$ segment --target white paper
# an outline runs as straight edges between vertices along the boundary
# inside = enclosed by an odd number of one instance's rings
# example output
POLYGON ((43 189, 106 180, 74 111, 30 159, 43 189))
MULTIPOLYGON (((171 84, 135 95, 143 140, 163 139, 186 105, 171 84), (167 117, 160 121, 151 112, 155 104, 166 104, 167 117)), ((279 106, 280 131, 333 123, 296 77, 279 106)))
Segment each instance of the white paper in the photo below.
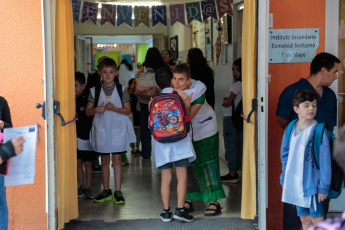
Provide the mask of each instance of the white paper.
POLYGON ((24 145, 23 152, 17 156, 14 157, 9 160, 8 173, 5 177, 5 186, 21 185, 26 184, 34 184, 35 168, 35 154, 36 148, 37 126, 35 125, 31 126, 12 128, 8 128, 4 129, 4 143, 14 138, 22 135, 25 141, 24 145))

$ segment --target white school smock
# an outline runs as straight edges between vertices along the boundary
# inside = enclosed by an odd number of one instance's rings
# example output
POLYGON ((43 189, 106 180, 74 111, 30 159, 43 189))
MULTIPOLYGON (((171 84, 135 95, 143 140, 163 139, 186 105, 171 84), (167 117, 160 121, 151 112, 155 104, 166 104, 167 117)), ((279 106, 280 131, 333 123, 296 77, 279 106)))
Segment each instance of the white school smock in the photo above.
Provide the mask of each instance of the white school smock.
POLYGON ((300 133, 295 136, 295 132, 291 134, 291 138, 288 159, 285 172, 285 176, 283 188, 282 198, 282 202, 283 202, 299 206, 301 207, 310 208, 311 204, 311 196, 305 197, 303 191, 303 176, 304 160, 305 150, 310 133, 315 124, 311 125, 300 133))
MULTIPOLYGON (((110 153, 127 151, 130 147, 130 143, 135 143, 136 139, 132 123, 131 122, 127 115, 122 114, 107 110, 103 114, 99 113, 95 113, 93 121, 90 136, 91 145, 94 150, 99 153, 110 153)), ((122 108, 123 106, 116 87, 115 87, 109 100, 108 98, 107 98, 102 88, 101 89, 99 100, 97 106, 101 105, 104 101, 104 105, 109 102, 113 103, 115 107, 122 108)), ((95 99, 95 88, 91 88, 90 91, 95 99)), ((126 89, 122 86, 122 90, 126 89)))
MULTIPOLYGON (((161 143, 153 139, 154 146, 155 162, 157 168, 168 163, 188 158, 189 162, 195 161, 196 157, 191 139, 189 133, 185 138, 177 142, 171 143, 161 143)), ((196 86, 193 91, 193 89, 183 90, 189 95, 193 93, 192 97, 192 101, 196 100, 199 97, 204 94, 206 90, 206 86, 202 82, 193 80, 196 86)), ((175 90, 169 87, 162 90, 162 93, 171 93, 175 90)))

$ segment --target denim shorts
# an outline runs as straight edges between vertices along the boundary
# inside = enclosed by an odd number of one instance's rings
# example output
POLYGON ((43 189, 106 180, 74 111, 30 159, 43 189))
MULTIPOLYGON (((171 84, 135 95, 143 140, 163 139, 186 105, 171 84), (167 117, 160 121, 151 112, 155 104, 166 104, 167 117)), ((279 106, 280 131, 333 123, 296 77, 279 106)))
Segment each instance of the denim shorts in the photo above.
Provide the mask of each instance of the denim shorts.
POLYGON ((315 196, 315 199, 312 195, 311 200, 311 206, 310 208, 306 208, 298 206, 296 206, 297 210, 297 215, 300 216, 309 216, 314 218, 323 217, 324 215, 324 213, 323 202, 319 203, 317 199, 317 194, 313 196, 315 196), (316 202, 316 209, 315 211, 314 204, 314 199, 316 202))
POLYGON ((179 160, 174 162, 170 162, 159 167, 157 168, 162 170, 165 169, 169 169, 175 167, 186 167, 190 166, 189 159, 187 158, 185 159, 179 160))

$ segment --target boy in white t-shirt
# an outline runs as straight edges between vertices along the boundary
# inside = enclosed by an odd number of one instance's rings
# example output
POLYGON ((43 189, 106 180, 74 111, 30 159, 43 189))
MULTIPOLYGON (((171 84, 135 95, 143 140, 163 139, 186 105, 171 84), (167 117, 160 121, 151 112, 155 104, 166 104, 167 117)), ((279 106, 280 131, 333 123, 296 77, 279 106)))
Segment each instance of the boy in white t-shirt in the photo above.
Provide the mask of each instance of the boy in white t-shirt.
POLYGON ((232 68, 233 72, 233 76, 235 81, 231 88, 229 97, 224 97, 223 102, 224 111, 223 124, 223 132, 225 153, 225 157, 228 163, 229 173, 220 177, 223 182, 235 183, 239 183, 239 176, 237 172, 242 166, 243 140, 243 123, 241 122, 236 123, 236 121, 234 118, 234 113, 238 106, 241 106, 242 96, 242 85, 241 78, 242 80, 241 69, 241 58, 237 58, 233 63, 232 68))
MULTIPOLYGON (((188 214, 184 207, 187 189, 187 168, 190 164, 189 163, 195 160, 195 155, 192 143, 190 137, 188 136, 181 140, 173 143, 161 143, 154 140, 154 148, 156 167, 161 170, 161 194, 163 205, 163 212, 159 215, 163 222, 170 222, 172 219, 172 213, 170 209, 170 186, 172 178, 172 168, 175 167, 178 182, 177 187, 177 194, 178 198, 177 207, 173 218, 185 222, 190 222, 194 220, 193 216, 189 215, 188 214)), ((173 75, 169 67, 161 67, 156 71, 155 75, 157 86, 162 89, 162 93, 172 93, 171 82, 173 75)), ((177 91, 181 97, 185 104, 186 112, 189 117, 190 107, 193 94, 199 94, 200 92, 205 93, 206 88, 203 84, 198 89, 186 91, 180 90, 177 91)), ((190 68, 184 64, 176 65, 176 68, 181 68, 188 67, 190 76, 190 68)), ((188 70, 187 72, 182 74, 188 74, 188 70)), ((178 73, 174 73, 174 75, 178 73)))

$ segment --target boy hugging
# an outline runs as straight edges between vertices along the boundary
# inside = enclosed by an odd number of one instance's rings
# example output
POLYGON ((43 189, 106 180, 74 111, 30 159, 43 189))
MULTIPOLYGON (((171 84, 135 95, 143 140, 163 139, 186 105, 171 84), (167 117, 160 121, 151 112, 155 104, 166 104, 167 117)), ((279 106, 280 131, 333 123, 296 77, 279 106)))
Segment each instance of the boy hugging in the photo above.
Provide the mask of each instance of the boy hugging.
POLYGON ((315 91, 296 91, 292 101, 294 110, 298 116, 297 121, 293 121, 285 131, 282 142, 281 150, 282 172, 280 178, 280 182, 283 187, 282 202, 288 203, 296 206, 297 210, 297 214, 300 218, 302 223, 303 229, 308 229, 312 224, 316 224, 323 220, 324 213, 323 204, 328 195, 331 181, 331 165, 330 138, 328 132, 323 132, 322 140, 319 152, 319 167, 317 167, 314 157, 314 153, 313 138, 317 122, 314 119, 317 109, 317 103, 316 101, 319 96, 315 91), (292 126, 291 132, 287 130, 292 126))

